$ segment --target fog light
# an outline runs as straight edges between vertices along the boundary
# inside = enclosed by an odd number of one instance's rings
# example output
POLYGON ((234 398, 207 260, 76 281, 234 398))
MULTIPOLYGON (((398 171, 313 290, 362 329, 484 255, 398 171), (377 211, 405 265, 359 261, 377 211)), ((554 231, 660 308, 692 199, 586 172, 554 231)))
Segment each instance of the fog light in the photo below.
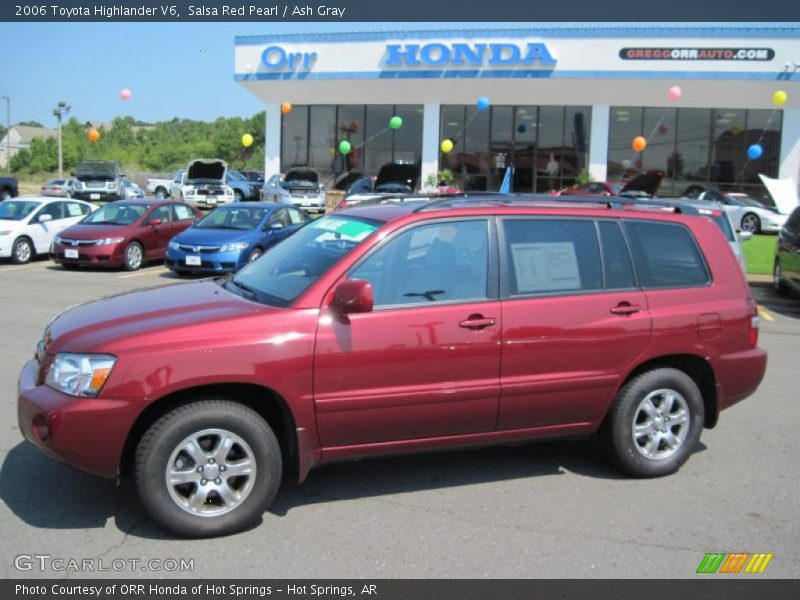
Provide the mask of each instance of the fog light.
POLYGON ((50 436, 50 429, 46 418, 42 414, 37 414, 32 421, 32 431, 39 441, 44 442, 48 440, 50 436))

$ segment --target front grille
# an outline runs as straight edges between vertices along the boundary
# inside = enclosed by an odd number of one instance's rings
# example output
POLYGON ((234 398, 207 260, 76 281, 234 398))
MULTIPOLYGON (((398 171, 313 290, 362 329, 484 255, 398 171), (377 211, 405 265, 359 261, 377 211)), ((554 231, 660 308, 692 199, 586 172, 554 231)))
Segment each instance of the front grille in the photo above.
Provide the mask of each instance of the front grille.
POLYGON ((67 246, 77 247, 82 246, 96 245, 98 240, 78 240, 61 238, 61 244, 67 246))
POLYGON ((185 252, 194 253, 211 253, 219 251, 221 246, 205 246, 199 245, 195 246, 191 245, 179 244, 179 248, 185 252))
POLYGON ((224 195, 224 188, 200 188, 196 191, 197 195, 224 195))

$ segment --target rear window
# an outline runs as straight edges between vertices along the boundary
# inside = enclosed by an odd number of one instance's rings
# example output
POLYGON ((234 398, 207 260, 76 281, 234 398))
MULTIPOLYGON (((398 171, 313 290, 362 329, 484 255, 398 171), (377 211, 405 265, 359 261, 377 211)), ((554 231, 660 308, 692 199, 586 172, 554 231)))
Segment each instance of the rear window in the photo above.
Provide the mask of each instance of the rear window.
POLYGON ((648 222, 628 220, 625 225, 632 248, 640 283, 645 289, 702 286, 709 283, 710 277, 701 253, 693 237, 684 226, 677 224, 648 222))

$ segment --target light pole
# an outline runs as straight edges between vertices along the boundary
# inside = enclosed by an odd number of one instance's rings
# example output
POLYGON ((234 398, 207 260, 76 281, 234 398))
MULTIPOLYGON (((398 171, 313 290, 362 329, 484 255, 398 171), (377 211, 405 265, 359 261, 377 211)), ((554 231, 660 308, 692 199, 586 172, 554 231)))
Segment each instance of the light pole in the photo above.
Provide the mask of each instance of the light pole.
POLYGON ((61 100, 53 110, 53 114, 58 118, 58 175, 59 179, 63 179, 63 166, 62 143, 62 120, 65 115, 69 113, 71 107, 61 100))
POLYGON ((6 101, 6 147, 7 169, 9 176, 11 172, 10 161, 11 156, 10 155, 10 96, 1 96, 0 97, 6 101))

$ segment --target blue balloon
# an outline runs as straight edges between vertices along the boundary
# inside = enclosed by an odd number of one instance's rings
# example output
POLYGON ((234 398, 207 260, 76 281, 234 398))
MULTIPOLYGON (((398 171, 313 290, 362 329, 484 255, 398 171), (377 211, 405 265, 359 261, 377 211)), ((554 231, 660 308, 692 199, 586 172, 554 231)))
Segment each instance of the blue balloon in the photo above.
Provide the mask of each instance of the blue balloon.
POLYGON ((490 101, 488 97, 482 96, 478 98, 476 105, 478 109, 478 110, 482 111, 487 110, 490 106, 490 101))
POLYGON ((518 124, 517 131, 520 133, 525 133, 527 129, 526 125, 524 124, 520 124, 519 126, 518 124))
POLYGON ((759 144, 754 144, 749 146, 747 150, 747 155, 749 159, 753 160, 757 159, 761 157, 763 153, 763 147, 759 144))

